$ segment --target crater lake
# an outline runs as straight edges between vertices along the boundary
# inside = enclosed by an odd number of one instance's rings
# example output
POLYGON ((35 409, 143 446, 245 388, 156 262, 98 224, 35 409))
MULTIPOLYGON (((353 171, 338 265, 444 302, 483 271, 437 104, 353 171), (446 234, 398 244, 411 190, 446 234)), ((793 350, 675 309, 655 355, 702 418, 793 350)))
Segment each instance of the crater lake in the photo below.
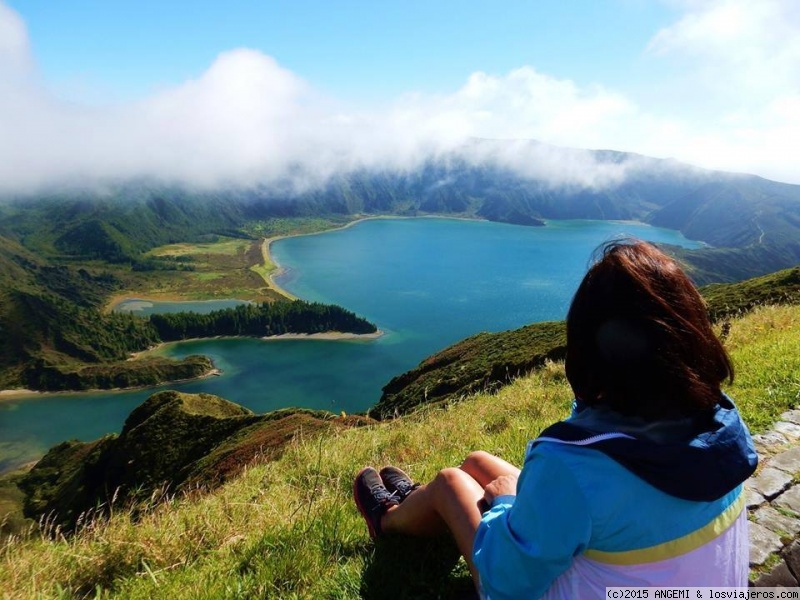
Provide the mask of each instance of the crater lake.
POLYGON ((564 319, 572 295, 590 262, 593 251, 603 242, 625 235, 693 248, 702 244, 685 239, 679 232, 628 222, 590 221, 548 221, 545 227, 529 227, 489 222, 440 218, 388 218, 365 220, 339 230, 278 240, 271 245, 272 258, 283 268, 275 282, 301 299, 338 304, 374 322, 385 333, 377 339, 354 340, 254 339, 212 339, 164 345, 159 352, 176 358, 198 353, 209 356, 223 373, 218 377, 131 391, 42 395, 0 398, 0 472, 38 458, 51 446, 66 439, 91 440, 120 429, 129 413, 148 396, 161 389, 212 393, 261 413, 283 407, 296 406, 349 413, 364 411, 379 400, 382 387, 392 378, 417 365, 421 360, 455 342, 481 331, 502 331, 538 321, 564 319))

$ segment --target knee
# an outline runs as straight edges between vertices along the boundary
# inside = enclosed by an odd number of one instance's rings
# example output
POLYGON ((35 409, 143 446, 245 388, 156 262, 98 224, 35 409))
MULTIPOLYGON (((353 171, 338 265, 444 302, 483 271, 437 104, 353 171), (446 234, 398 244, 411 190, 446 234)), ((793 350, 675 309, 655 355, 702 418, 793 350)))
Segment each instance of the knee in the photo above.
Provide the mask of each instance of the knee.
POLYGON ((459 468, 446 468, 439 472, 430 485, 432 503, 437 513, 447 521, 446 515, 451 515, 455 512, 468 510, 470 514, 478 515, 478 504, 484 493, 483 488, 467 473, 459 468))
POLYGON ((464 478, 469 477, 464 471, 459 468, 450 467, 440 470, 432 482, 435 486, 449 489, 457 488, 464 484, 464 478))
POLYGON ((494 458, 490 453, 480 450, 476 451, 470 452, 460 466, 461 469, 469 473, 482 471, 487 464, 494 458))

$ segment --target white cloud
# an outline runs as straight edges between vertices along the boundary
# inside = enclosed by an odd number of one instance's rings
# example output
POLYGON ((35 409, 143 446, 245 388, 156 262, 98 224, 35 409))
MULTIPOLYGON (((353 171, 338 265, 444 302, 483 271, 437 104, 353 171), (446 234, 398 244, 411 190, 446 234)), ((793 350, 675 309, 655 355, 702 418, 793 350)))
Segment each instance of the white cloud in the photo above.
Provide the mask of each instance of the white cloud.
POLYGON ((480 72, 472 74, 465 85, 453 94, 434 98, 419 98, 411 97, 404 99, 402 109, 406 120, 424 124, 424 131, 444 138, 456 134, 463 136, 520 139, 539 138, 557 144, 572 144, 578 139, 586 146, 594 146, 602 143, 603 129, 630 116, 633 106, 623 97, 598 86, 584 91, 571 81, 552 77, 538 72, 529 66, 511 71, 507 76, 497 77, 480 72))
POLYGON ((31 58, 27 31, 21 18, 12 10, 0 2, 0 68, 7 75, 12 75, 16 72, 24 71, 31 67, 31 58))
POLYGON ((713 0, 685 3, 687 12, 679 21, 657 33, 648 46, 649 53, 663 60, 675 62, 682 70, 683 79, 677 83, 685 87, 685 96, 692 95, 704 110, 700 116, 684 117, 672 140, 660 140, 664 147, 671 146, 673 154, 685 160, 713 168, 752 172, 776 179, 800 183, 800 111, 796 110, 800 102, 800 5, 794 0, 713 0))
POLYGON ((382 110, 355 111, 318 95, 310 85, 258 50, 238 49, 222 53, 200 77, 159 92, 141 101, 105 107, 80 106, 60 100, 39 82, 23 20, 0 1, 0 190, 11 191, 67 182, 106 181, 146 175, 201 186, 285 182, 288 177, 296 187, 313 185, 338 172, 360 168, 411 169, 427 158, 451 155, 455 150, 465 160, 506 166, 552 185, 599 186, 615 184, 625 178, 625 165, 599 164, 587 153, 520 142, 505 144, 464 144, 469 138, 534 139, 561 146, 626 150, 657 156, 671 156, 706 167, 754 172, 788 181, 800 181, 800 16, 792 1, 762 0, 757 3, 732 0, 687 1, 683 17, 654 36, 646 51, 646 60, 676 64, 682 75, 673 82, 683 95, 711 108, 698 114, 688 106, 644 107, 631 95, 599 85, 581 86, 568 79, 554 77, 527 66, 499 75, 475 72, 453 93, 434 95, 408 94, 382 110))
POLYGON ((692 80, 703 85, 704 90, 718 94, 725 93, 729 102, 746 104, 797 90, 800 80, 800 4, 793 0, 713 0, 690 3, 688 12, 674 24, 659 31, 650 42, 648 50, 656 55, 686 58, 683 67, 703 77, 692 80))
MULTIPOLYGON (((472 137, 545 138, 553 142, 578 145, 602 139, 596 132, 611 120, 624 118, 630 107, 624 98, 601 89, 581 90, 572 82, 548 77, 526 66, 501 77, 476 72, 455 94, 436 96, 407 95, 382 112, 358 113, 331 109, 332 102, 316 95, 306 83, 262 53, 244 48, 222 53, 202 76, 136 103, 108 108, 80 107, 56 100, 41 87, 15 84, 0 99, 0 188, 29 188, 62 181, 79 182, 149 176, 201 186, 282 182, 289 176, 294 186, 309 186, 324 180, 334 173, 360 168, 411 169, 430 157, 453 153, 472 137)), ((584 152, 548 152, 545 147, 519 144, 500 150, 473 146, 459 155, 466 160, 502 164, 552 184, 599 185, 621 178, 620 166, 597 168, 584 152)))
POLYGON ((39 88, 17 85, 0 99, 0 123, 5 134, 0 143, 0 179, 7 187, 16 184, 26 186, 45 181, 124 178, 145 175, 212 186, 227 179, 249 183, 256 177, 268 177, 285 169, 292 156, 291 128, 301 117, 305 85, 294 75, 278 66, 273 59, 250 50, 235 50, 222 54, 200 78, 157 94, 141 102, 123 106, 104 108, 83 108, 58 101, 39 88))

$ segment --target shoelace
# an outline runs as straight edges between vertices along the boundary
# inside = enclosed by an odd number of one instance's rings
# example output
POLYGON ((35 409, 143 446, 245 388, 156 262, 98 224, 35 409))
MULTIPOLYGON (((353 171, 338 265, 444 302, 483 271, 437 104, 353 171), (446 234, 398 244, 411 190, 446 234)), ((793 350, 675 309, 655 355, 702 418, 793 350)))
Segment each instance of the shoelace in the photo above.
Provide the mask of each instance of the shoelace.
POLYGON ((417 483, 410 483, 404 480, 401 480, 395 484, 396 492, 403 498, 407 497, 407 496, 421 485, 417 483))
POLYGON ((399 498, 394 498, 396 492, 389 493, 385 488, 381 489, 383 486, 374 485, 370 490, 370 492, 377 503, 372 510, 375 511, 383 511, 388 505, 392 504, 392 499, 399 503, 399 498))

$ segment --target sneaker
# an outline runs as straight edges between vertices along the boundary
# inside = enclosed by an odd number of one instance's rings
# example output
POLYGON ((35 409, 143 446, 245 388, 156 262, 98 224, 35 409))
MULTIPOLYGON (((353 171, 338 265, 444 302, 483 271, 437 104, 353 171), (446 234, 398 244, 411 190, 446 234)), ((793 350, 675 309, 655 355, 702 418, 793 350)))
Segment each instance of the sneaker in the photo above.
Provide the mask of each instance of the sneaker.
POLYGON ((409 495, 421 485, 418 483, 414 483, 411 479, 405 472, 398 468, 393 466, 386 466, 380 470, 379 474, 387 490, 395 495, 400 503, 409 495))
POLYGON ((370 537, 374 538, 382 536, 381 519, 389 507, 398 505, 400 501, 396 496, 387 490, 383 483, 379 474, 374 468, 366 467, 359 472, 355 479, 353 486, 354 499, 359 511, 366 521, 370 537))

